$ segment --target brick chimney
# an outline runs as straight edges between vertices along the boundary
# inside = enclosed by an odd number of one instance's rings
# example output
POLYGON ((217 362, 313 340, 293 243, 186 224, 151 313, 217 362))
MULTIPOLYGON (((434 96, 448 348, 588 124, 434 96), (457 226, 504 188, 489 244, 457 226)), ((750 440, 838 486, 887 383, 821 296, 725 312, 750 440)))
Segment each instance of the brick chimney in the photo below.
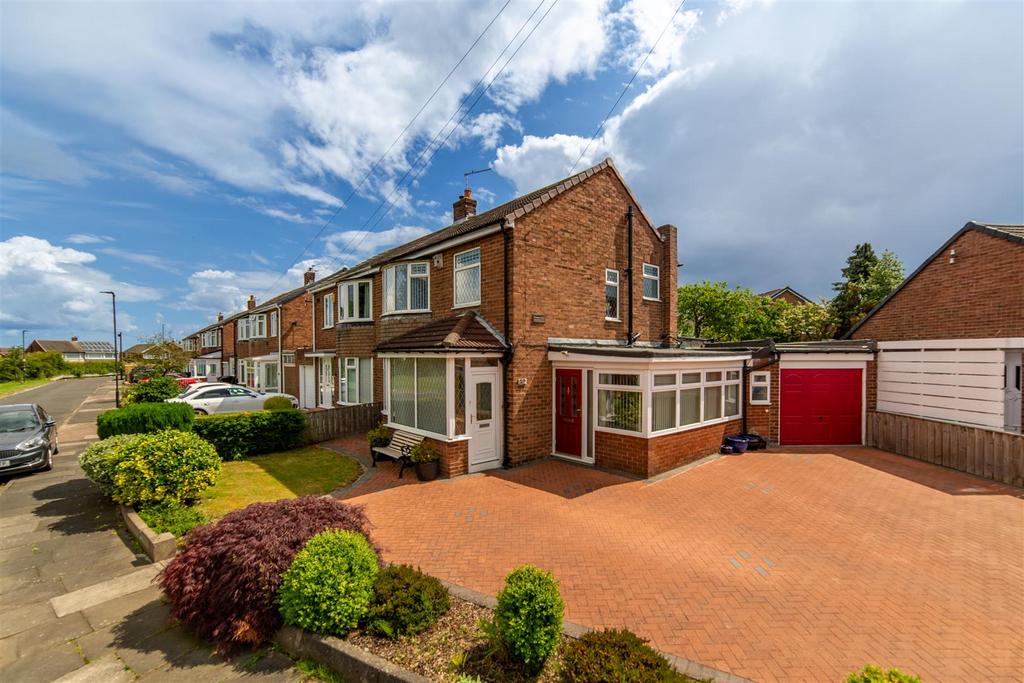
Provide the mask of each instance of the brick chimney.
POLYGON ((218 323, 223 322, 224 317, 222 312, 219 312, 217 315, 217 321, 218 323))
POLYGON ((71 339, 72 342, 76 342, 78 341, 78 337, 76 336, 72 336, 71 339))
POLYGON ((304 274, 304 285, 308 285, 312 284, 315 280, 316 276, 315 271, 310 267, 304 274))
POLYGON ((453 222, 457 223, 476 215, 477 200, 473 199, 471 189, 467 187, 463 192, 463 196, 453 203, 453 222))
POLYGON ((254 295, 250 295, 248 299, 247 306, 247 310, 253 310, 256 306, 256 299, 254 295))

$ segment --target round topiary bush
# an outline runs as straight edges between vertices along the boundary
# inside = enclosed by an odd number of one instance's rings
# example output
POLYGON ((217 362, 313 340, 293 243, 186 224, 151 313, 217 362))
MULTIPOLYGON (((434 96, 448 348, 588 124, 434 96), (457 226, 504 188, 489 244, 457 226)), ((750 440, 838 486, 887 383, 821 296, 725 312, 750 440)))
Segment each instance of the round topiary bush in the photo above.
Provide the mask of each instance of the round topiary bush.
POLYGON ((111 497, 117 502, 127 505, 146 505, 167 502, 188 503, 197 499, 202 491, 214 484, 220 471, 221 461, 213 446, 193 433, 169 429, 159 432, 135 435, 127 441, 111 456, 117 460, 114 467, 111 497))
POLYGON ((283 574, 310 538, 328 529, 355 531, 367 537, 370 526, 362 508, 315 496, 255 504, 230 513, 215 523, 193 529, 188 535, 185 546, 161 573, 160 583, 171 604, 171 616, 189 626, 202 638, 216 642, 222 651, 239 644, 255 645, 268 640, 283 623, 275 601, 283 574))
POLYGON ((373 584, 379 570, 379 558, 364 536, 355 532, 329 530, 314 536, 296 556, 283 576, 279 596, 279 604, 284 622, 306 630, 327 635, 342 635, 355 627, 366 612, 373 594, 373 584))
POLYGON ((561 635, 564 603, 560 596, 557 582, 551 574, 531 565, 522 565, 508 574, 503 590, 498 594, 494 620, 496 631, 505 649, 510 656, 532 669, 539 669, 557 646, 561 635))
POLYGON ((868 664, 862 671, 849 674, 845 683, 922 683, 920 678, 914 675, 906 674, 895 668, 884 670, 878 666, 868 664))
POLYGON ((289 410, 293 409, 291 401, 287 398, 283 396, 276 396, 268 398, 264 401, 263 406, 264 410, 274 411, 289 410))
POLYGON ((672 668, 666 658, 648 646, 644 640, 627 630, 590 631, 578 640, 569 642, 564 649, 562 659, 561 678, 564 683, 670 683, 690 680, 672 668))
POLYGON ((79 463, 88 478, 98 485, 105 495, 109 496, 113 495, 114 485, 113 476, 115 467, 128 443, 137 438, 135 434, 125 434, 106 438, 91 445, 79 456, 79 463))
POLYGON ((378 572, 374 585, 374 594, 364 619, 365 629, 370 633, 389 638, 394 638, 421 633, 435 623, 451 607, 447 590, 439 580, 407 565, 392 565, 378 572))

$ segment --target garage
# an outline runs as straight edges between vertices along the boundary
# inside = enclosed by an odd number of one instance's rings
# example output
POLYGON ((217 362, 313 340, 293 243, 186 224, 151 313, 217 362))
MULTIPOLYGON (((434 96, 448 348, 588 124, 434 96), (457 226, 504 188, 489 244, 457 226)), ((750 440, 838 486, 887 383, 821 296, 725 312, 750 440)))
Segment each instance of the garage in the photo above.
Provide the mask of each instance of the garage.
POLYGON ((780 443, 786 445, 833 445, 862 443, 863 393, 863 368, 789 368, 783 367, 780 372, 780 443))

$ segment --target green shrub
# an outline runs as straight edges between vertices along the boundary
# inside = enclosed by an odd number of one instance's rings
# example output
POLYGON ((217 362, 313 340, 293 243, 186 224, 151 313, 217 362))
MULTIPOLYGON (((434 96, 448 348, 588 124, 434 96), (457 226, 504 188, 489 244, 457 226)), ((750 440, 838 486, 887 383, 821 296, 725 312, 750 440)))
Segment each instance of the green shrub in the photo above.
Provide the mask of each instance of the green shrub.
POLYGON ((364 536, 355 532, 329 530, 312 537, 296 556, 283 576, 279 596, 281 614, 285 622, 315 633, 341 635, 355 627, 366 612, 373 594, 374 581, 379 569, 379 558, 364 536))
POLYGON ((158 504, 140 508, 138 512, 140 516, 152 530, 158 534, 168 532, 179 538, 183 538, 192 529, 209 521, 205 514, 195 507, 188 507, 172 502, 158 504))
POLYGON ((364 620, 366 630, 370 633, 390 638, 394 638, 421 633, 435 623, 450 607, 448 591, 439 580, 407 565, 392 565, 378 572, 374 585, 374 593, 364 620))
POLYGON ((920 678, 913 675, 905 674, 894 668, 888 670, 884 670, 877 666, 873 665, 866 665, 862 671, 849 674, 846 679, 846 683, 922 683, 920 678))
POLYGON ((140 403, 160 403, 181 393, 181 389, 175 378, 168 376, 154 376, 146 382, 142 382, 132 385, 126 390, 124 399, 127 404, 140 403))
POLYGON ((370 448, 387 446, 391 440, 391 431, 381 422, 374 428, 367 432, 367 437, 370 448))
POLYGON ((436 448, 425 441, 422 441, 412 448, 410 455, 410 460, 415 463, 421 463, 434 462, 440 459, 440 453, 436 448))
POLYGON ((137 436, 127 434, 106 438, 91 445, 79 456, 79 463, 88 478, 98 485, 105 495, 112 496, 114 489, 114 471, 128 444, 132 443, 137 436))
POLYGON ((111 374, 115 372, 116 366, 115 361, 111 360, 96 360, 77 363, 69 363, 63 374, 70 374, 78 377, 91 374, 111 374))
POLYGON ((274 411, 289 410, 293 409, 292 402, 287 398, 283 396, 276 396, 268 398, 263 402, 263 410, 274 411))
POLYGON ((564 683, 680 683, 689 679, 674 670, 665 657, 648 646, 644 640, 627 630, 591 631, 578 640, 569 642, 565 647, 562 658, 561 678, 564 683))
POLYGON ((537 671, 557 646, 561 635, 564 605, 559 593, 558 584, 551 574, 531 565, 522 565, 508 574, 503 590, 498 594, 493 626, 502 647, 509 656, 537 671))
POLYGON ((191 431, 195 413, 189 405, 182 403, 138 403, 102 413, 97 417, 97 432, 101 439, 120 434, 148 433, 168 429, 176 429, 182 431, 191 431))
POLYGON ((206 416, 198 415, 193 425, 194 432, 214 445, 219 456, 226 460, 235 460, 248 456, 293 449, 301 444, 307 423, 305 415, 301 410, 290 409, 278 411, 263 411, 206 416))

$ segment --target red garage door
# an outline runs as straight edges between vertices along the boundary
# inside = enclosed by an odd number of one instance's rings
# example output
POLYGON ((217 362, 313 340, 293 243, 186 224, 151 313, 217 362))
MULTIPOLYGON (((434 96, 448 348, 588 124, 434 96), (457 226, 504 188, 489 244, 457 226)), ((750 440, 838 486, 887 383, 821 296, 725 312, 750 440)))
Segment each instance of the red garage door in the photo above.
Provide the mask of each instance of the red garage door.
POLYGON ((780 377, 780 443, 786 445, 819 445, 862 444, 862 369, 782 369, 780 377))

